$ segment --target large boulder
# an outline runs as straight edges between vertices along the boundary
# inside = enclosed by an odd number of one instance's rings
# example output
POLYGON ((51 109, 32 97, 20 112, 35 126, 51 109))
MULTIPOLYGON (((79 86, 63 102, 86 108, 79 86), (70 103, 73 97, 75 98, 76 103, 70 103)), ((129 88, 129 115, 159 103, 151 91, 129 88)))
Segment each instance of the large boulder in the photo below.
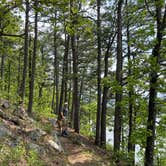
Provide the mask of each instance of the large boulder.
POLYGON ((49 138, 48 143, 53 149, 60 151, 58 152, 64 152, 63 148, 62 148, 61 144, 58 143, 60 142, 55 142, 54 140, 50 139, 49 138))
POLYGON ((58 150, 60 152, 64 152, 64 150, 59 139, 57 135, 57 132, 56 131, 52 131, 51 136, 52 134, 53 140, 48 142, 53 146, 54 146, 54 148, 58 150), (54 142, 54 143, 53 144, 53 142, 54 142))
POLYGON ((32 130, 28 132, 27 133, 28 136, 31 140, 36 141, 40 140, 43 136, 47 135, 48 134, 44 131, 40 129, 35 129, 33 130, 32 130))
POLYGON ((44 155, 45 153, 44 147, 42 146, 38 146, 40 145, 30 142, 27 144, 27 148, 36 152, 41 155, 44 155))

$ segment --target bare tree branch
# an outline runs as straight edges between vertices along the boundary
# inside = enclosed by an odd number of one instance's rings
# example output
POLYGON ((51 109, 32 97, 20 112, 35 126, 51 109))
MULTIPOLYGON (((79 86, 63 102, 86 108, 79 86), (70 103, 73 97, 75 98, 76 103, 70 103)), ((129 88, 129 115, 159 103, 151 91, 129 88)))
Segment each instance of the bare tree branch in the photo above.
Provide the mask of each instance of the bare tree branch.
POLYGON ((8 34, 0 32, 0 36, 4 36, 13 37, 23 37, 24 36, 24 32, 23 34, 8 34))

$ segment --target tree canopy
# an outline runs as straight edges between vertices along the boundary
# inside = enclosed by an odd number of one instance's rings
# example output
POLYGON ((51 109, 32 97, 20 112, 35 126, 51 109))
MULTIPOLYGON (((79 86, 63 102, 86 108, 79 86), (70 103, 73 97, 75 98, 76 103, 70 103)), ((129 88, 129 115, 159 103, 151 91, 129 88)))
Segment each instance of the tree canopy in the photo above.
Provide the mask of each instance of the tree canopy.
POLYGON ((4 98, 18 104, 23 103, 27 109, 29 116, 37 115, 38 116, 57 117, 62 110, 65 102, 68 102, 70 127, 77 132, 88 136, 92 136, 96 145, 107 149, 111 146, 112 147, 110 151, 114 151, 114 156, 117 163, 122 159, 132 165, 136 164, 148 166, 157 165, 166 165, 166 156, 164 155, 166 151, 165 137, 166 121, 166 53, 166 2, 163 0, 156 0, 152 1, 144 0, 111 0, 113 1, 105 0, 46 0, 22 0, 0 0, 0 98, 4 98), (108 139, 114 139, 109 143, 108 139))

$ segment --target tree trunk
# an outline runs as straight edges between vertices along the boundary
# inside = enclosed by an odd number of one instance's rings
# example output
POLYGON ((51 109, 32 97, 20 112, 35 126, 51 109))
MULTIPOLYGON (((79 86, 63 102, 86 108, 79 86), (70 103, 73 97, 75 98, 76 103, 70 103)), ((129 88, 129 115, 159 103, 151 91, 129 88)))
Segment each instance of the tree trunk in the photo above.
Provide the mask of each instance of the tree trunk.
MULTIPOLYGON (((101 146, 104 148, 106 148, 106 120, 107 104, 107 100, 109 87, 106 85, 105 84, 103 92, 102 105, 101 121, 101 146)), ((109 53, 110 43, 110 39, 109 42, 106 53, 104 58, 105 64, 104 78, 107 78, 108 74, 108 63, 109 53)))
MULTIPOLYGON (((80 103, 82 97, 83 89, 84 81, 84 77, 83 75, 81 81, 80 85, 79 98, 79 103, 80 103)), ((83 71, 83 73, 84 73, 84 72, 83 71)), ((79 105, 80 105, 81 104, 79 104, 79 105)))
POLYGON ((134 127, 134 117, 133 112, 134 114, 133 110, 134 112, 132 97, 133 99, 133 91, 129 91, 128 95, 129 99, 129 104, 128 102, 129 108, 129 126, 128 141, 128 152, 131 153, 132 153, 132 165, 134 165, 135 161, 135 145, 132 141, 132 135, 134 127))
POLYGON ((24 64, 22 76, 22 82, 21 84, 20 95, 22 102, 24 102, 25 90, 26 75, 27 73, 27 65, 28 61, 27 63, 28 55, 28 39, 29 23, 29 9, 30 11, 29 4, 29 0, 26 0, 26 4, 25 19, 25 30, 24 45, 24 64))
POLYGON ((69 48, 69 39, 70 41, 69 35, 66 35, 65 33, 65 51, 63 59, 63 63, 62 76, 61 91, 59 105, 59 115, 60 117, 60 112, 61 114, 63 108, 64 96, 65 85, 66 77, 65 79, 66 75, 66 65, 68 56, 69 48))
MULTIPOLYGON (((41 83, 40 81, 39 84, 39 99, 42 97, 43 93, 44 80, 42 79, 41 83)), ((41 48, 41 65, 44 66, 44 59, 45 61, 44 54, 44 45, 42 45, 41 48)), ((41 72, 42 77, 43 76, 45 71, 43 69, 41 72)))
POLYGON ((120 141, 121 135, 121 114, 122 108, 121 110, 122 93, 122 67, 123 63, 122 56, 122 17, 121 13, 123 0, 119 0, 118 2, 117 17, 117 56, 116 73, 116 79, 117 83, 120 88, 121 89, 117 91, 115 97, 115 111, 114 128, 114 152, 116 152, 120 150, 120 145, 121 139, 120 141))
POLYGON ((4 71, 4 64, 5 56, 6 55, 2 54, 1 61, 1 78, 3 81, 4 71))
POLYGON ((29 40, 29 63, 28 68, 29 66, 29 72, 28 70, 29 74, 28 72, 29 76, 29 92, 30 90, 30 84, 31 80, 32 68, 32 52, 31 45, 32 39, 30 35, 29 40))
POLYGON ((156 113, 157 111, 156 106, 157 88, 158 72, 156 68, 153 67, 155 66, 159 66, 161 44, 163 36, 163 33, 166 26, 166 9, 165 7, 165 12, 162 20, 162 8, 160 4, 157 0, 155 1, 156 7, 156 12, 157 30, 156 43, 152 52, 152 58, 155 60, 153 64, 151 64, 150 80, 149 99, 148 112, 147 129, 147 133, 151 133, 147 136, 146 142, 145 157, 145 166, 153 166, 154 164, 154 151, 155 133, 156 123, 155 125, 156 119, 156 113))
MULTIPOLYGON (((91 86, 89 92, 89 97, 88 102, 90 105, 91 101, 91 95, 92 93, 91 86)), ((91 125, 91 112, 89 108, 89 114, 88 114, 89 116, 88 120, 89 118, 89 125, 91 125)), ((89 127, 89 132, 93 130, 92 125, 90 129, 89 127)))
MULTIPOLYGON (((134 165, 135 163, 135 145, 132 141, 132 137, 134 126, 134 113, 133 100, 133 96, 134 92, 133 85, 129 85, 128 100, 128 107, 129 111, 128 114, 129 120, 128 125, 129 125, 128 142, 128 152, 131 153, 131 164, 134 165)), ((126 4, 127 10, 126 14, 127 16, 127 24, 126 28, 127 36, 127 47, 128 63, 128 77, 131 77, 132 76, 132 72, 130 71, 132 71, 131 50, 129 42, 130 42, 130 28, 129 26, 130 24, 128 12, 128 0, 126 0, 126 4)))
POLYGON ((58 114, 59 100, 59 66, 58 61, 57 46, 57 29, 56 31, 57 26, 56 23, 57 25, 56 21, 57 17, 57 13, 55 10, 55 14, 54 18, 55 17, 54 32, 54 79, 53 92, 52 103, 52 107, 55 113, 58 114), (56 99, 56 107, 55 104, 55 97, 56 99))
POLYGON ((73 99, 74 93, 74 89, 73 91, 74 87, 73 82, 72 83, 72 102, 71 111, 72 109, 71 114, 71 127, 74 128, 74 115, 75 113, 74 110, 75 112, 74 107, 74 97, 73 99))
POLYGON ((4 84, 3 86, 4 80, 4 66, 5 60, 5 56, 6 55, 2 54, 1 61, 1 76, 2 84, 1 88, 3 91, 4 84))
POLYGON ((58 58, 56 61, 56 67, 57 65, 56 70, 56 82, 55 80, 56 86, 56 108, 55 109, 57 114, 58 112, 59 107, 58 109, 59 103, 59 69, 58 58))
POLYGON ((97 68, 97 87, 98 91, 97 94, 98 92, 97 99, 97 106, 96 123, 96 128, 95 143, 96 145, 100 145, 100 141, 101 127, 101 28, 100 11, 100 2, 101 4, 100 0, 97 0, 97 40, 98 48, 97 65, 98 65, 97 68))
POLYGON ((103 94, 102 107, 101 122, 101 147, 106 148, 106 118, 107 104, 107 97, 109 88, 108 87, 104 87, 103 94))
POLYGON ((73 32, 71 34, 71 46, 72 52, 73 68, 73 105, 74 125, 75 132, 79 133, 80 128, 79 123, 79 115, 80 117, 79 112, 80 112, 79 109, 79 104, 78 87, 78 56, 76 44, 76 29, 75 24, 77 17, 76 18, 77 14, 77 13, 73 12, 75 11, 72 9, 76 7, 74 3, 76 1, 70 0, 70 15, 72 23, 73 32))
MULTIPOLYGON (((132 163, 134 166, 135 160, 135 144, 132 143, 132 135, 134 127, 134 117, 133 112, 134 114, 133 99, 133 87, 128 88, 130 89, 128 93, 129 102, 128 103, 129 113, 128 111, 129 119, 129 126, 128 141, 128 152, 131 152, 132 154, 132 163)), ((129 68, 128 73, 130 77, 131 73, 130 69, 129 68)), ((130 58, 129 62, 131 60, 130 58)))
MULTIPOLYGON (((80 86, 79 95, 78 99, 79 97, 78 101, 79 99, 79 106, 78 107, 80 111, 80 109, 81 100, 83 91, 84 86, 83 88, 84 80, 84 72, 83 70, 83 75, 81 79, 80 86)), ((80 113, 80 117, 82 117, 81 111, 80 113)))
MULTIPOLYGON (((104 148, 106 148, 106 120, 107 106, 108 92, 109 88, 108 85, 105 85, 103 90, 102 105, 101 121, 101 146, 104 148)), ((116 32, 113 36, 112 34, 109 38, 109 41, 107 45, 107 48, 104 59, 105 65, 104 78, 107 78, 108 74, 108 64, 109 54, 110 48, 111 48, 115 38, 116 34, 116 32), (111 39, 112 37, 112 41, 111 39)))
MULTIPOLYGON (((65 61, 65 65, 64 63, 65 67, 65 73, 64 77, 65 75, 64 89, 64 93, 65 97, 64 95, 64 101, 67 102, 68 100, 68 56, 67 54, 65 61)), ((70 38, 69 34, 67 39, 68 45, 70 44, 70 38)), ((68 46, 68 47, 69 47, 70 46, 68 46)))
POLYGON ((11 80, 11 61, 9 59, 8 64, 8 100, 10 100, 10 94, 11 80))
MULTIPOLYGON (((72 91, 72 81, 70 78, 69 85, 69 93, 68 97, 69 95, 68 100, 68 106, 70 109, 70 127, 73 128, 73 117, 74 119, 73 112, 73 105, 72 94, 73 96, 72 91)), ((69 63, 69 73, 71 76, 72 72, 72 60, 70 60, 69 63)), ((72 57, 68 58, 71 59, 71 58, 72 57)))
MULTIPOLYGON (((64 88, 64 92, 65 96, 64 97, 64 101, 67 102, 68 100, 68 55, 65 60, 65 77, 64 88)), ((70 40, 69 39, 69 41, 70 41, 70 40)), ((69 43, 68 42, 68 44, 69 44, 69 43)))
POLYGON ((35 33, 34 42, 33 54, 32 65, 32 70, 30 84, 29 100, 28 107, 28 115, 32 116, 31 115, 32 113, 33 99, 34 87, 35 75, 36 61, 37 51, 37 47, 38 31, 38 10, 37 12, 38 4, 38 0, 35 0, 34 4, 35 10, 36 8, 35 13, 35 24, 34 35, 35 33))
POLYGON ((21 67, 21 53, 19 53, 18 62, 18 70, 17 83, 17 92, 19 96, 20 81, 21 67))
POLYGON ((73 102, 74 100, 73 104, 74 118, 74 126, 75 132, 79 133, 79 109, 78 88, 78 56, 76 50, 76 44, 75 46, 76 42, 75 35, 72 35, 71 38, 72 56, 73 54, 73 76, 74 74, 73 79, 73 102))

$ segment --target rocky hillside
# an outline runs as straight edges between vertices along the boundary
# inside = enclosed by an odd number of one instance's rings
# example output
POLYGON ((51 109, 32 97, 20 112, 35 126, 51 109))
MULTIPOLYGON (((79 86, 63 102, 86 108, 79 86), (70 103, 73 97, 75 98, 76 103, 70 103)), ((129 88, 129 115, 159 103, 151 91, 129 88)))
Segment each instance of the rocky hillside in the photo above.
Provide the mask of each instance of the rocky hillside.
POLYGON ((1 100, 0 103, 0 165, 5 166, 53 166, 66 166, 70 165, 79 166, 83 165, 88 166, 94 165, 95 166, 101 166, 114 165, 110 160, 110 156, 107 155, 105 151, 101 149, 94 146, 92 142, 85 137, 79 135, 70 130, 69 136, 67 138, 58 136, 58 130, 55 125, 55 120, 46 119, 35 120, 29 117, 28 116, 23 106, 18 106, 10 104, 8 100, 1 100))
POLYGON ((58 138, 56 132, 52 131, 49 135, 48 132, 43 130, 43 125, 33 119, 28 117, 23 107, 21 106, 16 106, 12 105, 6 100, 1 100, 0 103, 0 165, 6 166, 10 165, 12 166, 16 164, 21 166, 26 165, 67 165, 65 157, 63 153, 64 151, 58 138))

